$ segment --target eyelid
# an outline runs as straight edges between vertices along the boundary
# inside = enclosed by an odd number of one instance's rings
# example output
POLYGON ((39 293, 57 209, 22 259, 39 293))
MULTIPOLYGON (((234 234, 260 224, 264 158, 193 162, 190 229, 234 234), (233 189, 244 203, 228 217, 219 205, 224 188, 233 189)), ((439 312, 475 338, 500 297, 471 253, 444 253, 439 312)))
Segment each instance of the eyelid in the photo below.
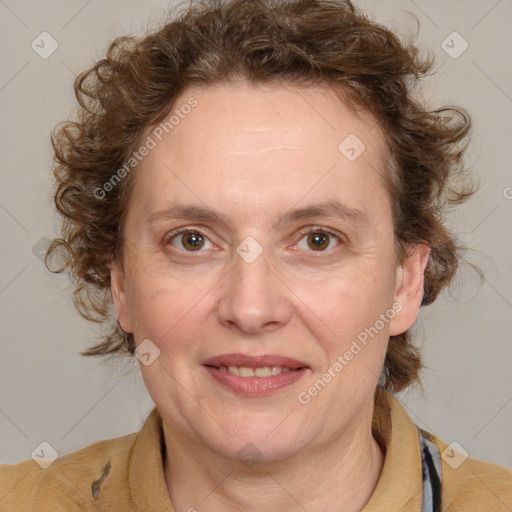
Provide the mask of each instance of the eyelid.
MULTIPOLYGON (((348 241, 345 236, 328 228, 320 226, 307 226, 309 227, 303 228, 299 231, 300 237, 293 247, 296 248, 298 243, 303 239, 305 235, 316 233, 321 233, 326 234, 332 237, 336 238, 339 244, 347 245, 348 241)), ((336 249, 336 248, 325 251, 305 251, 318 254, 325 253, 329 253, 336 249)))
MULTIPOLYGON (((189 226, 186 227, 178 228, 170 232, 166 233, 162 241, 162 245, 166 246, 170 245, 171 241, 176 238, 183 234, 192 232, 199 234, 208 240, 211 244, 215 245, 208 235, 201 229, 189 226)), ((178 251, 184 253, 197 254, 205 251, 200 250, 198 251, 187 251, 174 248, 178 251)))
MULTIPOLYGON (((299 241, 306 235, 317 232, 326 234, 337 239, 340 244, 347 244, 348 242, 345 236, 334 231, 328 228, 316 225, 317 226, 309 226, 299 230, 300 239, 291 247, 296 248, 299 241)), ((187 227, 178 228, 166 234, 161 243, 166 246, 174 239, 180 235, 191 232, 200 234, 208 240, 214 245, 215 245, 211 238, 206 234, 202 228, 197 228, 193 226, 185 226, 187 227)), ((206 252, 202 250, 196 251, 187 251, 176 249, 180 252, 193 253, 197 253, 206 252)), ((315 253, 330 252, 335 249, 331 249, 328 251, 305 251, 308 252, 317 252, 315 253)))

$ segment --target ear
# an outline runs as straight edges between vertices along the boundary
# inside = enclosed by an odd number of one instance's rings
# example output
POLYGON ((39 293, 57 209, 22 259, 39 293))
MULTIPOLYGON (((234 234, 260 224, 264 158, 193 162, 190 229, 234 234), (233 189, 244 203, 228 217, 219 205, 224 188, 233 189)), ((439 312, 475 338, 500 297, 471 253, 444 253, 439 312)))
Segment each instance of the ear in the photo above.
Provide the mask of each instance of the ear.
POLYGON ((397 335, 401 334, 410 328, 416 320, 423 296, 424 286, 424 273, 429 259, 430 249, 426 244, 417 244, 411 252, 397 269, 397 277, 394 300, 394 303, 400 305, 400 309, 396 309, 397 313, 390 323, 389 335, 397 335))
POLYGON ((128 312, 128 308, 125 284, 125 275, 123 271, 117 263, 112 263, 110 267, 111 273, 111 290, 112 298, 117 315, 120 327, 127 333, 132 333, 133 331, 128 312))

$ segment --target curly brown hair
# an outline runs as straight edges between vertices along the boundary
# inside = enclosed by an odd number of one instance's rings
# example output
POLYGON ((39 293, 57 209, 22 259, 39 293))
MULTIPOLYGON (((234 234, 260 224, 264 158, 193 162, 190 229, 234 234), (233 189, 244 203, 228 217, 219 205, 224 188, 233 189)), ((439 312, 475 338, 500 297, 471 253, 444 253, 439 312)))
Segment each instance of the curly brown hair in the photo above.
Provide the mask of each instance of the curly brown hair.
MULTIPOLYGON (((392 199, 395 240, 399 262, 414 244, 425 243, 432 249, 426 270, 422 305, 430 304, 451 281, 459 264, 458 245, 446 226, 445 215, 449 208, 464 201, 475 191, 462 160, 471 120, 463 110, 443 109, 430 111, 414 98, 414 89, 420 79, 432 70, 433 58, 428 55, 422 57, 412 42, 402 42, 388 29, 371 20, 346 0, 202 0, 190 5, 159 30, 142 38, 120 37, 112 42, 104 58, 78 76, 75 83, 75 92, 79 105, 78 119, 59 124, 52 136, 55 158, 54 174, 57 182, 55 205, 63 217, 62 236, 54 240, 47 253, 47 260, 64 248, 67 259, 56 271, 67 270, 74 286, 74 303, 81 315, 104 326, 102 341, 85 351, 83 355, 134 354, 134 335, 122 333, 117 323, 110 290, 110 263, 115 261, 122 265, 124 220, 130 196, 131 173, 106 190, 105 185, 126 162, 141 142, 142 133, 168 116, 180 94, 189 86, 243 80, 253 84, 330 85, 355 106, 372 114, 379 123, 391 157, 383 175, 392 199), (462 122, 454 123, 450 112, 458 112, 462 122)), ((420 377, 421 360, 418 348, 412 342, 411 332, 390 337, 380 387, 399 392, 420 377)))

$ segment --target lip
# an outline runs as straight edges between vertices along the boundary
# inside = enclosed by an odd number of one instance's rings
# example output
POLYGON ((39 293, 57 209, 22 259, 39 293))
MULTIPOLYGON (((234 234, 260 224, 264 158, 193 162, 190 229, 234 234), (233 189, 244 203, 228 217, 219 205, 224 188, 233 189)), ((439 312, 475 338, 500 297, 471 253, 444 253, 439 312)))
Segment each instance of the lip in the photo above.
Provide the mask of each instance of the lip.
POLYGON ((254 368, 266 366, 276 366, 287 367, 294 370, 301 368, 308 368, 308 365, 300 361, 287 357, 272 354, 268 355, 252 356, 236 353, 220 355, 209 359, 203 362, 203 365, 208 366, 236 366, 240 367, 241 366, 254 368))
POLYGON ((303 368, 272 376, 264 377, 242 377, 226 372, 222 372, 213 366, 203 366, 214 380, 235 393, 251 396, 261 396, 266 395, 290 385, 298 381, 310 369, 303 368))
POLYGON ((266 395, 295 383, 311 370, 306 364, 294 359, 277 355, 271 355, 251 356, 243 354, 225 354, 208 359, 203 364, 204 367, 214 380, 235 393, 250 396, 261 396, 266 395), (234 375, 229 372, 222 372, 217 368, 220 366, 242 366, 254 368, 265 366, 278 366, 290 368, 291 371, 265 377, 242 377, 234 375))

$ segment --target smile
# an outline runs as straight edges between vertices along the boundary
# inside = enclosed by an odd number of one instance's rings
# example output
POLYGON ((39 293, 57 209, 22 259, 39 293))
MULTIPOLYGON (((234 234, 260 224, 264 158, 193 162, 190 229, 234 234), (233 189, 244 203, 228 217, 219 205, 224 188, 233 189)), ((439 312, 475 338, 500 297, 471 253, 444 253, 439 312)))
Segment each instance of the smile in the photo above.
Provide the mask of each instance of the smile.
POLYGON ((255 368, 240 366, 242 367, 234 366, 229 366, 227 367, 222 365, 216 368, 221 372, 228 372, 234 375, 246 378, 247 377, 254 377, 263 378, 272 376, 277 375, 284 372, 297 371, 296 369, 292 369, 288 367, 274 366, 263 366, 255 368))
POLYGON ((293 384, 303 377, 306 373, 311 371, 308 367, 294 368, 296 369, 278 366, 266 366, 254 368, 243 366, 203 366, 209 374, 217 383, 235 393, 253 397, 267 395, 293 384))

